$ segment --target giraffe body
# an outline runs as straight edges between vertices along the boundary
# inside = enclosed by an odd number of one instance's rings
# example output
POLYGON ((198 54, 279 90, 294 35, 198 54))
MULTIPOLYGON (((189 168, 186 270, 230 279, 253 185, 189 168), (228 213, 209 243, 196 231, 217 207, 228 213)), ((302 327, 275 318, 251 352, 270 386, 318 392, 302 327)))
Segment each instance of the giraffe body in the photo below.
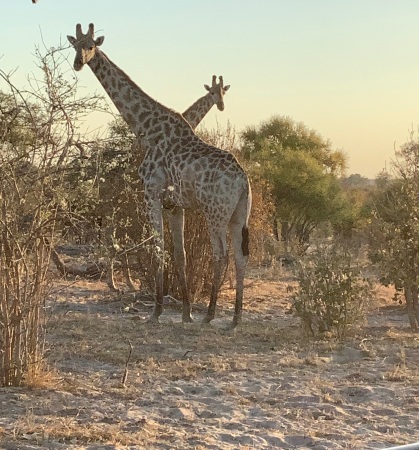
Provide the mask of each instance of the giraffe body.
MULTIPOLYGON (((89 25, 88 34, 83 34, 79 23, 76 28, 76 38, 67 36, 76 51, 74 70, 80 70, 88 64, 133 132, 140 140, 146 151, 139 172, 144 188, 145 205, 156 234, 156 246, 164 253, 163 222, 162 208, 167 209, 174 247, 174 259, 178 268, 183 300, 182 321, 192 322, 190 301, 188 295, 185 270, 186 262, 183 233, 184 225, 184 208, 201 209, 206 219, 214 255, 214 277, 209 307, 204 322, 209 322, 214 318, 217 297, 227 259, 227 232, 229 228, 235 256, 236 272, 236 300, 233 327, 241 321, 244 278, 249 252, 248 222, 251 204, 251 192, 247 176, 235 157, 230 153, 207 144, 195 135, 191 126, 182 115, 160 104, 141 89, 98 48, 103 42, 103 37, 94 39, 93 23, 89 25)), ((156 281, 156 305, 150 321, 157 321, 162 312, 163 302, 163 260, 161 256, 156 281)))

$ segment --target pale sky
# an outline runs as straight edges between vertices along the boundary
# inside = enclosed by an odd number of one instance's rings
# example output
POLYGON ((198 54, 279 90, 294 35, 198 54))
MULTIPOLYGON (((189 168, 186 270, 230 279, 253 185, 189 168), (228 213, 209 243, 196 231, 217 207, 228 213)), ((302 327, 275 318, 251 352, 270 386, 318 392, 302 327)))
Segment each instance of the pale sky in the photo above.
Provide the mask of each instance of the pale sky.
MULTIPOLYGON (((239 131, 248 125, 258 125, 275 114, 289 116, 331 140, 334 148, 344 151, 348 159, 348 174, 355 173, 374 178, 393 158, 395 149, 408 139, 409 131, 419 129, 419 0, 122 0, 39 0, 35 6, 28 0, 0 0, 0 68, 7 72, 16 69, 15 84, 20 88, 27 74, 36 72, 34 50, 37 45, 57 46, 66 41, 66 34, 75 35, 75 24, 80 22, 85 30, 90 22, 95 22, 96 36, 105 35, 102 50, 144 90, 162 103, 181 112, 205 93, 203 83, 210 84, 212 74, 222 75, 231 88, 226 95, 224 113, 213 108, 204 123, 207 128, 226 125, 228 121, 239 131)), ((104 93, 103 89, 89 68, 77 73, 82 85, 93 92, 104 93)), ((73 62, 74 49, 68 48, 68 57, 73 62)))

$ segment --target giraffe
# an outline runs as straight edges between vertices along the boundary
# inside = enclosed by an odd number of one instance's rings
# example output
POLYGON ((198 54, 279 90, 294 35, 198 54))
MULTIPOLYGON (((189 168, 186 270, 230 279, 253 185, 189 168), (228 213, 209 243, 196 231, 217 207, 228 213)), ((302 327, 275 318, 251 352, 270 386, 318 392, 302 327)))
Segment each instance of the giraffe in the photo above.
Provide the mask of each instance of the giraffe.
POLYGON ((76 37, 66 36, 76 51, 73 68, 79 72, 87 63, 135 135, 140 138, 146 152, 138 172, 143 184, 145 205, 152 226, 155 232, 156 254, 160 255, 156 279, 156 300, 154 310, 149 321, 157 323, 163 309, 163 265, 164 245, 162 208, 166 209, 174 246, 174 258, 180 280, 183 304, 182 322, 192 322, 191 305, 187 288, 184 242, 184 210, 189 208, 202 211, 206 220, 213 251, 213 280, 208 310, 203 322, 208 323, 214 318, 218 293, 227 259, 227 233, 229 229, 234 252, 236 271, 236 296, 232 327, 237 326, 241 322, 245 271, 249 254, 249 233, 248 224, 251 206, 251 190, 247 175, 234 156, 230 153, 212 146, 200 139, 183 116, 161 104, 147 94, 98 48, 103 44, 104 36, 94 39, 94 25, 90 24, 87 33, 83 34, 81 24, 76 25, 76 37))
MULTIPOLYGON (((230 87, 230 85, 224 86, 223 77, 219 75, 219 81, 217 84, 217 77, 213 74, 211 86, 204 84, 204 88, 208 91, 206 95, 202 96, 183 112, 183 116, 194 130, 198 126, 215 104, 220 112, 224 110, 224 96, 230 87)), ((116 257, 114 248, 113 239, 111 238, 112 245, 110 245, 111 251, 111 255, 109 259, 107 273, 107 283, 109 288, 113 291, 120 291, 116 286, 114 275, 114 264, 116 257)), ((128 254, 125 250, 121 255, 122 270, 126 282, 130 290, 135 290, 135 286, 131 276, 131 272, 129 267, 128 254)), ((132 149, 138 152, 141 147, 141 142, 134 142, 132 149)))
POLYGON ((224 109, 224 104, 223 97, 230 87, 230 85, 224 86, 223 77, 219 75, 219 83, 217 84, 215 75, 213 75, 211 88, 208 84, 204 84, 204 88, 209 92, 206 95, 200 98, 195 102, 186 110, 182 114, 189 124, 191 125, 192 129, 195 129, 214 105, 217 105, 218 110, 223 111, 224 109))

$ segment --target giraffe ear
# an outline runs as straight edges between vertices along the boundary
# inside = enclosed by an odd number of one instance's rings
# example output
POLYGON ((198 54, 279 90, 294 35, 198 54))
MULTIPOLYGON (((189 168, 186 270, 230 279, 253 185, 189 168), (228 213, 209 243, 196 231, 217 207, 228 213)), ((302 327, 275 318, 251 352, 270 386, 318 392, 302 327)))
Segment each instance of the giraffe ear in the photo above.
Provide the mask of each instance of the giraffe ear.
POLYGON ((204 84, 204 88, 208 91, 210 91, 211 90, 209 86, 206 84, 204 84))
POLYGON ((97 47, 102 45, 104 41, 104 36, 101 36, 95 39, 95 44, 97 47))
POLYGON ((224 91, 227 91, 230 87, 230 85, 228 85, 224 87, 224 91))
POLYGON ((72 37, 74 36, 67 35, 67 38, 71 45, 75 45, 76 41, 76 38, 72 37))

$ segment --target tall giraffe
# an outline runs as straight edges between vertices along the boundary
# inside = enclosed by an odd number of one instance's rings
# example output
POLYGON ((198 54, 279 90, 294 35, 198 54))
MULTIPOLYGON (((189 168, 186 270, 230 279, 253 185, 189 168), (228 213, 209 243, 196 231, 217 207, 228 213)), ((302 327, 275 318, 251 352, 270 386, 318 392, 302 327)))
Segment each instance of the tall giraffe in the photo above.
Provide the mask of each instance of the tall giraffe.
POLYGON ((164 245, 162 208, 167 209, 174 249, 174 258, 180 280, 183 304, 182 322, 192 322, 191 305, 186 284, 186 260, 184 246, 184 208, 200 209, 206 218, 214 256, 214 275, 209 305, 204 321, 208 323, 214 318, 218 293, 227 259, 227 232, 229 228, 235 256, 236 274, 236 300, 232 325, 236 326, 241 320, 245 271, 249 253, 249 238, 248 223, 251 205, 251 191, 246 173, 232 154, 209 145, 196 136, 191 127, 182 115, 162 105, 148 95, 140 88, 100 50, 104 37, 94 38, 94 25, 90 23, 87 34, 83 34, 81 24, 76 24, 76 37, 67 36, 76 51, 74 69, 79 72, 87 63, 135 135, 140 138, 146 150, 139 172, 144 188, 145 205, 156 236, 156 251, 160 256, 156 279, 156 303, 150 322, 158 321, 163 309, 163 265, 164 245))
MULTIPOLYGON (((194 130, 212 108, 216 104, 219 111, 224 111, 224 96, 230 87, 230 85, 224 86, 223 77, 219 75, 219 81, 217 84, 216 76, 213 74, 211 86, 204 84, 204 88, 208 91, 206 95, 202 96, 183 112, 183 116, 194 130)), ((109 257, 107 272, 107 284, 112 291, 118 291, 115 281, 114 274, 114 264, 116 257, 113 244, 109 246, 112 249, 110 259, 109 257)), ((123 252, 121 256, 122 270, 127 284, 131 290, 135 289, 130 270, 127 252, 123 252)), ((136 151, 141 148, 141 142, 135 142, 132 147, 136 151)), ((116 229, 112 229, 112 234, 116 229)), ((108 240, 113 242, 112 238, 108 240)))

